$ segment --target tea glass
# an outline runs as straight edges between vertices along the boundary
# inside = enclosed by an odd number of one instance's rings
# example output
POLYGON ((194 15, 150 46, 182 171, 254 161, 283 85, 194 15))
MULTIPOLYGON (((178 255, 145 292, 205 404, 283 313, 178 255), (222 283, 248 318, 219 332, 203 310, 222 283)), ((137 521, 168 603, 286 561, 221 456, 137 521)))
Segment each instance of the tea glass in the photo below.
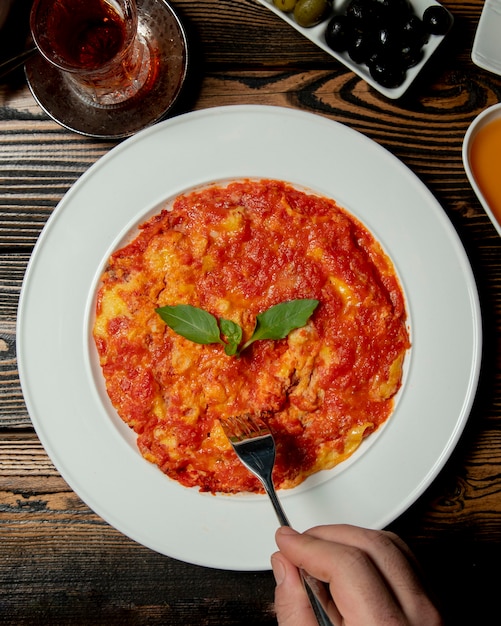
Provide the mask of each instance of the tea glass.
POLYGON ((34 42, 45 59, 60 70, 62 77, 83 100, 97 107, 114 107, 138 95, 147 84, 150 73, 151 55, 148 43, 139 30, 136 0, 35 0, 30 15, 30 26, 34 42))

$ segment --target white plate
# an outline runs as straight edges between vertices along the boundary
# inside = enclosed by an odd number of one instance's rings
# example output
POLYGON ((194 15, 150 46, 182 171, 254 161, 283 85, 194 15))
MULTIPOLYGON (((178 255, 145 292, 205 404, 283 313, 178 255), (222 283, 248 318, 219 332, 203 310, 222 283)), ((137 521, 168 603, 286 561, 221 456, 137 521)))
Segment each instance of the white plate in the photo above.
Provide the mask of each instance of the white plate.
MULTIPOLYGON (((390 99, 397 99, 403 96, 444 39, 445 35, 430 35, 429 40, 423 48, 423 57, 420 63, 408 70, 405 81, 397 88, 387 88, 374 81, 366 65, 353 62, 347 52, 339 53, 331 49, 326 43, 325 34, 326 27, 330 18, 317 25, 310 28, 305 28, 298 25, 291 14, 281 11, 275 7, 272 0, 258 0, 258 2, 274 13, 312 42, 343 64, 378 91, 390 99)), ((434 0, 410 0, 417 16, 421 19, 426 8, 430 6, 443 6, 434 0)), ((335 13, 342 13, 350 0, 334 0, 333 6, 335 13)), ((453 19, 451 14, 451 21, 448 31, 452 27, 453 19)))
POLYGON ((472 49, 471 57, 474 63, 480 67, 501 76, 501 40, 500 36, 501 28, 501 4, 500 0, 485 0, 485 2, 477 28, 472 49))
POLYGON ((465 252, 451 224, 430 192, 401 162, 371 140, 341 124, 298 110, 261 106, 229 106, 186 114, 147 129, 110 151, 81 177, 54 211, 40 237, 27 270, 20 301, 17 338, 20 376, 27 406, 40 440, 65 480, 96 513, 129 537, 159 552, 195 564, 234 570, 267 570, 277 524, 271 505, 264 496, 212 496, 181 487, 140 456, 130 433, 111 412, 103 391, 95 386, 95 356, 90 331, 95 285, 105 260, 124 234, 164 199, 200 184, 227 178, 270 177, 308 187, 333 198, 366 223, 390 253, 401 276, 407 299, 413 343, 405 383, 394 415, 374 442, 353 462, 332 471, 325 479, 282 494, 284 507, 294 526, 302 530, 317 524, 345 522, 371 527, 384 527, 414 502, 442 468, 464 428, 476 390, 481 350, 481 322, 476 288, 465 252))
POLYGON ((470 125, 463 141, 462 153, 463 163, 467 176, 472 187, 490 220, 501 237, 501 224, 497 219, 490 207, 483 194, 474 177, 470 162, 470 152, 473 141, 478 131, 494 120, 501 118, 501 103, 489 107, 476 117, 470 125))

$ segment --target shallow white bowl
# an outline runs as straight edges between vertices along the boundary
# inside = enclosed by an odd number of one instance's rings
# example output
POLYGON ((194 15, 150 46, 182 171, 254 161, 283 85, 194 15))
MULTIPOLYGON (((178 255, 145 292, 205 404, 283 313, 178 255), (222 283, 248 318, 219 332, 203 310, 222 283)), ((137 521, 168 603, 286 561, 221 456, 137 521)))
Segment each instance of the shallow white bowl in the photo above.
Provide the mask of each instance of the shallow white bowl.
POLYGON ((473 272, 458 235, 434 196, 403 163, 374 141, 344 125, 304 111, 279 107, 235 105, 200 110, 171 118, 138 133, 115 147, 85 172, 52 213, 36 245, 24 279, 18 312, 17 353, 20 379, 28 411, 42 443, 64 479, 87 505, 114 527, 140 543, 170 557, 207 567, 251 571, 269 569, 277 520, 265 495, 242 494, 237 497, 207 494, 183 487, 141 456, 134 433, 118 417, 107 396, 92 336, 96 288, 108 257, 141 222, 158 211, 159 206, 187 190, 210 183, 246 178, 275 178, 335 199, 371 231, 394 263, 405 294, 412 345, 395 412, 382 431, 347 462, 280 495, 289 517, 300 532, 318 524, 347 523, 382 529, 409 507, 425 490, 441 470, 461 436, 475 397, 482 356, 482 326, 480 305, 473 272), (307 155, 307 167, 298 155, 307 155))
POLYGON ((501 117, 501 103, 489 107, 475 118, 469 127, 463 142, 462 154, 464 167, 469 181, 484 209, 498 233, 501 237, 501 225, 494 215, 476 181, 473 174, 470 161, 470 155, 472 143, 474 138, 480 129, 484 127, 495 119, 501 117))

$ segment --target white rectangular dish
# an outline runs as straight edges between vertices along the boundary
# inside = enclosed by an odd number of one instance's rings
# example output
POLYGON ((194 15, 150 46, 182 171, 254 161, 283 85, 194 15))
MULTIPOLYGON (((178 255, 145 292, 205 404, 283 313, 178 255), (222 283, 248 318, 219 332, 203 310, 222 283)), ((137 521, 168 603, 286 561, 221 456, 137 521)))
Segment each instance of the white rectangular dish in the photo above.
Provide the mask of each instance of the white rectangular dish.
MULTIPOLYGON (((387 88, 376 82, 369 72, 367 65, 355 63, 346 52, 339 53, 331 49, 327 44, 325 37, 325 33, 328 22, 334 14, 343 13, 350 0, 333 0, 333 11, 328 18, 315 26, 307 28, 300 26, 294 19, 293 15, 282 11, 275 7, 272 0, 258 0, 259 3, 267 8, 319 47, 350 69, 383 95, 391 99, 398 99, 405 93, 433 54, 442 42, 446 35, 430 35, 428 42, 424 45, 422 59, 418 64, 408 70, 404 81, 400 86, 393 88, 387 88)), ((426 8, 433 6, 443 6, 434 0, 411 0, 411 4, 416 15, 421 19, 426 8)), ((449 30, 452 26, 453 20, 451 15, 449 30)))
POLYGON ((501 75, 501 0, 486 0, 482 12, 478 25, 472 49, 472 60, 476 65, 497 75, 501 75))

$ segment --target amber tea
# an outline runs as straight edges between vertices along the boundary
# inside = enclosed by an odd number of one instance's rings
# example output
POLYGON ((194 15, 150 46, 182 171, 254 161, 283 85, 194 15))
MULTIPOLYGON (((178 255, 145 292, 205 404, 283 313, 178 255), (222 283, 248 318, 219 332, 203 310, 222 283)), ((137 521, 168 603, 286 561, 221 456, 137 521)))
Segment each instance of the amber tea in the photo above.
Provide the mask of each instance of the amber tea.
POLYGON ((76 1, 69 3, 64 0, 54 3, 53 11, 47 20, 46 29, 46 37, 52 41, 53 49, 59 57, 68 63, 84 70, 97 70, 110 61, 122 50, 126 42, 126 27, 123 19, 112 5, 100 0, 90 0, 76 1))
POLYGON ((146 83, 150 69, 150 53, 147 43, 138 31, 138 21, 135 0, 35 0, 31 15, 31 27, 34 40, 46 59, 61 69, 66 79, 80 96, 100 106, 115 105, 136 95, 146 83))

